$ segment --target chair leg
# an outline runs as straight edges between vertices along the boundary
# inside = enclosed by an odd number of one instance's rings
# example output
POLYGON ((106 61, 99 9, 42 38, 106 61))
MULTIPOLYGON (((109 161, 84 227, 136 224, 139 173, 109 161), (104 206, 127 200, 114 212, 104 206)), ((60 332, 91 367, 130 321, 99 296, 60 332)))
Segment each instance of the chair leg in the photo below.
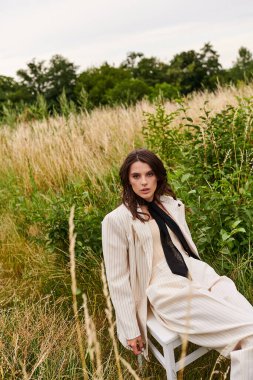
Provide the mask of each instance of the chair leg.
POLYGON ((138 354, 140 355, 137 355, 138 368, 141 369, 142 369, 143 365, 143 359, 142 354, 138 354))
POLYGON ((163 350, 165 362, 165 367, 167 376, 167 380, 176 380, 177 378, 176 367, 175 360, 174 349, 172 345, 166 345, 168 346, 163 346, 163 350))

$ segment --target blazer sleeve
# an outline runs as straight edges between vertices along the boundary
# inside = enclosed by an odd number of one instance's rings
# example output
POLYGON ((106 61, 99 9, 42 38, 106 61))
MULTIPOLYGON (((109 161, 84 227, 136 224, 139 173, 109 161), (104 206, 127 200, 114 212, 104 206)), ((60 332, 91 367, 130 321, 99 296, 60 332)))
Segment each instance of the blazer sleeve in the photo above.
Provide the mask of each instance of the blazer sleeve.
POLYGON ((129 271, 128 248, 128 242, 125 230, 121 222, 114 216, 109 214, 105 216, 102 222, 102 244, 106 273, 110 295, 115 310, 117 329, 119 332, 119 325, 121 331, 123 331, 126 339, 131 339, 135 338, 141 334, 139 328, 136 315, 136 309, 135 302, 129 279, 130 276, 129 271))

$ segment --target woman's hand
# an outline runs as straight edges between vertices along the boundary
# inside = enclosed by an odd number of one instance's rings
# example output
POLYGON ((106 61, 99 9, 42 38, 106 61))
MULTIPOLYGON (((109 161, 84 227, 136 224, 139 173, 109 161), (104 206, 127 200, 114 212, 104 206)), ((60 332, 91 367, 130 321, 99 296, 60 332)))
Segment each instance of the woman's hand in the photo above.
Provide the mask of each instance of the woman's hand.
POLYGON ((128 346, 131 347, 132 350, 135 355, 137 355, 141 353, 143 351, 144 347, 144 343, 143 343, 141 335, 137 337, 136 338, 127 340, 128 346))

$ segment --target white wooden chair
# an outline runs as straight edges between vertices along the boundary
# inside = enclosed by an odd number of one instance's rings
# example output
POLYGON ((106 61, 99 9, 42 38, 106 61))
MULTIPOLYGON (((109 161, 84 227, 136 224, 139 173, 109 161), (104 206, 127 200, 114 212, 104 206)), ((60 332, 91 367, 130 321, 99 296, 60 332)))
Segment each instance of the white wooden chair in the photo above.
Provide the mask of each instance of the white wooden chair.
POLYGON ((148 315, 147 326, 148 331, 153 338, 161 345, 162 349, 162 353, 159 351, 149 338, 148 339, 149 350, 153 353, 156 358, 166 370, 167 378, 169 380, 176 380, 178 371, 194 361, 209 351, 210 349, 202 347, 197 348, 196 350, 191 353, 187 355, 182 359, 176 362, 175 360, 174 349, 182 344, 180 337, 177 333, 171 331, 160 323, 155 317, 151 311, 150 311, 148 315))

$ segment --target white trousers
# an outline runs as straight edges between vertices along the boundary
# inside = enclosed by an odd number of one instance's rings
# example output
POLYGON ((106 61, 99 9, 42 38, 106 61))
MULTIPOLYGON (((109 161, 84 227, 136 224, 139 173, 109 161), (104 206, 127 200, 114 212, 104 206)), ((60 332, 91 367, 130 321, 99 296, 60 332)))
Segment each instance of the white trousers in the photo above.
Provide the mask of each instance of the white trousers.
POLYGON ((253 335, 247 338, 246 338, 241 341, 241 345, 242 349, 230 352, 231 364, 231 375, 230 379, 233 380, 252 380, 253 378, 253 335))
MULTIPOLYGON (((203 262, 195 260, 191 268, 192 281, 172 274, 166 262, 163 261, 154 266, 152 280, 146 291, 153 313, 162 324, 181 335, 186 335, 189 341, 202 346, 212 348, 216 350, 226 357, 231 358, 231 380, 253 380, 253 307, 242 294, 238 292, 233 281, 225 276, 220 276, 209 266, 203 262), (241 343, 241 349, 235 349, 241 343)), ((191 263, 189 259, 188 269, 191 263)))

